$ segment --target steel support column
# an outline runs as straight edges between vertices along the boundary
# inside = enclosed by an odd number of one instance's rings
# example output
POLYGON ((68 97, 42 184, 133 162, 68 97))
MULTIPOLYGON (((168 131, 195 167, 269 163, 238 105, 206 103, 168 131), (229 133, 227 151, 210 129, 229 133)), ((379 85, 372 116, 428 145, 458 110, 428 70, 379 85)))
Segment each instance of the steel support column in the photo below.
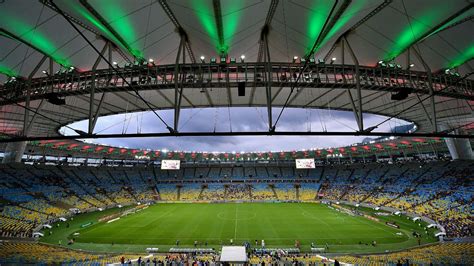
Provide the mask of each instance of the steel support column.
MULTIPOLYGON (((30 104, 31 82, 33 77, 44 63, 49 56, 44 55, 29 75, 27 82, 27 91, 25 105, 25 109, 23 125, 23 136, 27 138, 29 134, 36 119, 38 112, 42 107, 45 100, 43 99, 41 100, 39 105, 36 109, 34 114, 30 122, 29 117, 30 113, 30 104)), ((5 149, 4 154, 4 158, 2 159, 2 163, 8 163, 21 162, 22 157, 25 151, 27 145, 27 141, 23 141, 19 142, 13 143, 8 143, 5 149)), ((53 60, 50 58, 49 71, 52 76, 52 64, 53 60)))
POLYGON ((268 120, 269 125, 269 129, 270 133, 275 131, 275 127, 273 126, 272 113, 272 69, 271 60, 268 42, 267 34, 263 34, 264 49, 265 71, 265 76, 266 96, 268 120))
MULTIPOLYGON (((264 56, 265 50, 265 46, 268 46, 268 40, 267 40, 270 29, 271 22, 276 11, 277 5, 278 7, 279 0, 272 0, 270 4, 270 6, 266 16, 265 23, 262 28, 260 34, 259 48, 257 58, 257 62, 261 62, 261 61, 264 56), (263 40, 263 36, 265 36, 266 41, 263 40)), ((249 104, 249 106, 251 106, 253 102, 256 88, 256 84, 254 83, 252 87, 249 104)), ((276 99, 276 97, 282 89, 282 86, 275 96, 276 99)), ((274 98, 270 100, 270 104, 273 102, 274 98)), ((271 130, 272 126, 270 123, 269 130, 270 128, 271 130)))
MULTIPOLYGON (((378 13, 393 2, 393 0, 385 0, 384 2, 379 5, 373 10, 363 18, 360 20, 349 29, 340 36, 346 36, 350 33, 354 31, 361 25, 367 21, 378 13)), ((336 48, 337 44, 337 40, 326 54, 324 58, 324 62, 327 62, 333 52, 336 48)))
POLYGON ((361 88, 360 83, 360 79, 359 62, 355 54, 345 36, 343 36, 343 40, 355 65, 356 88, 357 92, 358 102, 358 124, 359 130, 360 132, 364 131, 363 116, 363 109, 361 88))
POLYGON ((32 71, 28 77, 28 82, 26 94, 26 99, 25 104, 26 108, 25 109, 24 118, 23 135, 27 136, 29 134, 29 130, 28 130, 30 122, 29 121, 29 115, 30 101, 31 85, 31 81, 33 77, 44 63, 48 57, 49 56, 44 55, 42 58, 32 71))
POLYGON ((196 60, 190 43, 186 32, 179 22, 169 6, 166 0, 154 0, 159 3, 176 28, 178 33, 180 34, 180 37, 184 35, 185 37, 185 47, 192 63, 196 63, 196 60))
POLYGON ((127 49, 130 54, 130 55, 134 56, 136 60, 141 62, 144 61, 144 58, 136 57, 138 56, 133 53, 133 49, 123 38, 106 20, 106 19, 89 4, 88 0, 79 0, 80 4, 85 8, 103 25, 116 39, 125 49, 127 49))
POLYGON ((37 108, 36 107, 36 111, 33 115, 33 116, 29 122, 26 128, 26 134, 24 135, 28 135, 31 130, 34 123, 38 116, 38 111, 40 111, 41 110, 43 106, 45 101, 47 100, 43 99, 42 99, 39 104, 37 108))
POLYGON ((96 70, 98 66, 101 61, 102 57, 105 53, 110 44, 106 43, 105 44, 101 51, 99 56, 97 58, 92 67, 93 76, 91 84, 89 103, 89 114, 88 133, 92 135, 94 128, 93 124, 94 125, 93 121, 94 119, 93 115, 94 111, 95 88, 95 82, 96 70))
POLYGON ((418 59, 423 65, 427 74, 428 80, 428 84, 430 93, 431 111, 431 119, 433 127, 433 132, 437 132, 438 130, 435 101, 435 93, 433 87, 431 70, 427 63, 424 60, 421 55, 415 47, 411 47, 411 48, 415 55, 418 59))
POLYGON ((107 92, 103 92, 100 100, 95 111, 95 114, 94 114, 91 126, 92 130, 90 133, 91 134, 92 134, 95 127, 100 114, 100 113, 102 106, 107 94, 105 93, 107 92))
POLYGON ((220 0, 213 0, 213 5, 215 21, 219 44, 219 53, 220 57, 227 57, 227 47, 225 47, 225 43, 223 30, 223 26, 221 9, 221 5, 220 0))
POLYGON ((174 123, 173 128, 174 132, 178 132, 178 128, 180 112, 180 107, 182 91, 180 91, 179 70, 179 63, 181 52, 183 52, 184 41, 183 37, 182 39, 181 37, 175 62, 174 77, 175 88, 174 107, 174 123))

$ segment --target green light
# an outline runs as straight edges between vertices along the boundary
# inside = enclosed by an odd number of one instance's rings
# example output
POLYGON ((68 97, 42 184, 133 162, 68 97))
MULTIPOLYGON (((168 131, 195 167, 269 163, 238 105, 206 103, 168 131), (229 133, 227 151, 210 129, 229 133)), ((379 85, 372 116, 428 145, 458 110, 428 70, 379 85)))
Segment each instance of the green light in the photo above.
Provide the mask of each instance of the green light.
MULTIPOLYGON (((72 9, 79 13, 79 15, 86 19, 88 21, 100 31, 105 34, 105 37, 119 45, 121 45, 119 41, 109 32, 107 28, 98 21, 93 15, 89 13, 89 11, 77 2, 75 1, 63 1, 64 5, 65 4, 72 9)), ((124 49, 126 47, 120 46, 124 49)))
POLYGON ((127 13, 116 3, 116 0, 104 0, 97 2, 100 9, 100 14, 103 14, 104 18, 106 18, 109 24, 127 43, 131 48, 130 52, 134 57, 139 58, 144 58, 143 53, 138 48, 133 46, 137 39, 134 28, 127 13))
POLYGON ((0 65, 0 73, 6 75, 10 77, 17 77, 18 75, 18 73, 17 73, 13 70, 9 68, 8 67, 1 64, 0 65))
POLYGON ((240 21, 240 10, 242 9, 242 5, 243 1, 238 1, 232 0, 234 1, 228 1, 228 6, 226 6, 226 10, 224 10, 222 17, 223 26, 224 42, 223 46, 227 48, 225 52, 226 54, 229 46, 226 44, 230 44, 232 41, 232 37, 234 37, 240 21))
POLYGON ((449 63, 449 68, 455 68, 474 58, 474 44, 472 44, 464 50, 456 57, 449 63))
MULTIPOLYGON (((425 39, 436 34, 441 31, 454 24, 468 17, 468 16, 472 16, 473 11, 469 12, 466 12, 467 10, 460 15, 455 17, 440 27, 430 34, 423 39, 425 39)), ((474 10, 474 9, 472 9, 470 10, 474 10)))
POLYGON ((350 6, 338 20, 331 29, 326 36, 322 42, 316 47, 315 52, 317 52, 319 48, 324 46, 329 40, 347 24, 354 16, 355 15, 362 10, 367 2, 368 1, 364 1, 358 0, 360 1, 353 2, 350 6))
POLYGON ((322 29, 329 13, 332 5, 333 5, 333 1, 323 0, 314 0, 310 12, 306 13, 310 16, 307 19, 308 26, 307 30, 308 42, 306 50, 306 55, 310 52, 322 29))
POLYGON ((140 50, 136 48, 131 45, 132 43, 136 43, 136 36, 132 26, 127 16, 124 11, 119 8, 118 5, 110 4, 113 2, 106 2, 101 1, 100 3, 105 3, 108 5, 104 9, 108 12, 105 12, 106 16, 112 16, 113 18, 107 21, 111 21, 110 26, 114 25, 112 29, 116 30, 132 49, 130 50, 121 43, 100 21, 83 6, 76 1, 63 1, 63 3, 76 12, 82 17, 86 19, 90 23, 101 32, 102 32, 107 39, 113 42, 119 46, 124 50, 128 51, 134 56, 138 58, 143 58, 143 54, 140 50))
POLYGON ((224 47, 219 43, 219 39, 216 25, 214 16, 212 12, 212 8, 207 5, 205 0, 194 0, 190 2, 192 3, 193 8, 196 12, 195 13, 199 21, 209 36, 212 42, 216 47, 217 51, 220 52, 223 50, 227 51, 228 47, 224 47))
POLYGON ((15 34, 14 38, 23 41, 35 49, 48 56, 52 58, 56 62, 61 65, 66 67, 70 67, 71 65, 70 61, 67 58, 55 45, 50 39, 40 32, 38 28, 34 29, 34 27, 30 25, 16 17, 11 16, 9 12, 4 9, 0 9, 0 17, 2 17, 2 27, 6 30, 13 34, 15 34))
POLYGON ((422 36, 431 29, 431 25, 437 22, 444 15, 443 13, 447 11, 441 7, 437 9, 430 9, 420 16, 415 19, 411 19, 411 25, 407 25, 401 33, 396 37, 395 42, 389 50, 389 53, 385 55, 385 61, 390 61, 392 60, 402 53, 422 36))

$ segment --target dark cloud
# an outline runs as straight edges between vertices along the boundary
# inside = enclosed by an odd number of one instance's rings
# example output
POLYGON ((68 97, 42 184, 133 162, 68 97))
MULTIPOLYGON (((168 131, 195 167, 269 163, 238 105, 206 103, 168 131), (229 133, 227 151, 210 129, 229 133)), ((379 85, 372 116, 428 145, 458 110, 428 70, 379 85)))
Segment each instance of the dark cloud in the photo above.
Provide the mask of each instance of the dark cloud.
MULTIPOLYGON (((278 136, 267 137, 263 136, 254 137, 246 136, 226 136, 224 137, 183 137, 149 138, 105 139, 93 140, 97 143, 137 148, 161 149, 195 151, 274 151, 334 147, 352 144, 361 141, 364 137, 349 136, 345 137, 323 136, 298 137, 278 136)), ((235 131, 264 131, 268 129, 266 108, 206 108, 202 109, 184 109, 181 113, 179 130, 183 132, 203 132, 215 131, 220 132, 235 131)), ((325 110, 287 108, 283 113, 277 127, 281 131, 353 131, 358 128, 352 112, 325 110)), ((124 114, 98 118, 96 132, 105 133, 132 133, 167 132, 166 128, 160 120, 151 112, 139 112, 141 113, 124 114)), ((385 117, 365 113, 364 118, 365 128, 377 124, 383 121, 385 117)), ((395 126, 407 123, 400 120, 392 120, 381 125, 378 131, 388 131, 395 126)), ((173 121, 173 111, 159 111, 165 121, 173 121)), ((87 130, 87 120, 72 124, 75 129, 87 130)), ((273 109, 273 116, 275 120, 281 109, 273 109)))

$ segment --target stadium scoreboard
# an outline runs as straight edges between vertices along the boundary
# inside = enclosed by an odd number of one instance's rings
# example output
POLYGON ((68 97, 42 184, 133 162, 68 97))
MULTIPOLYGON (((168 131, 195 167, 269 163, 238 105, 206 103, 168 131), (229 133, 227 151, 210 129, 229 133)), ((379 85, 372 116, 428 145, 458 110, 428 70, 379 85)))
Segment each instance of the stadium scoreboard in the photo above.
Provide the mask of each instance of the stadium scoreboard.
POLYGON ((296 169, 311 169, 315 168, 315 163, 314 158, 308 158, 306 159, 296 159, 295 161, 296 165, 296 169))
POLYGON ((179 170, 180 168, 180 160, 162 160, 161 163, 161 170, 179 170))

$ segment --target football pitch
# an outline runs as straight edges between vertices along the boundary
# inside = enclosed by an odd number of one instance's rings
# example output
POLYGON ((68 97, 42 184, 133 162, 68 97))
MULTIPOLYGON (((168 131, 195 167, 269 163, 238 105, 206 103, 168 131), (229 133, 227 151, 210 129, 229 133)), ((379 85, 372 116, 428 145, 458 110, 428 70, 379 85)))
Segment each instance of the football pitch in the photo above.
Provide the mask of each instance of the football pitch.
POLYGON ((405 217, 393 216, 380 216, 377 222, 361 216, 355 216, 340 212, 324 204, 312 203, 221 203, 217 204, 201 203, 165 203, 153 205, 139 212, 122 217, 118 220, 108 223, 97 221, 101 214, 95 213, 77 216, 73 224, 66 228, 63 224, 56 228, 52 235, 44 237, 43 241, 57 244, 58 239, 75 238, 75 243, 70 247, 93 250, 114 250, 143 251, 145 247, 160 247, 160 250, 166 251, 171 247, 175 247, 179 240, 179 247, 193 247, 196 240, 198 248, 211 247, 218 248, 223 245, 229 245, 232 238, 234 245, 242 245, 246 240, 255 248, 255 240, 261 245, 261 240, 265 240, 266 247, 294 247, 296 240, 300 242, 302 250, 309 251, 312 243, 317 247, 329 248, 329 252, 381 252, 387 250, 396 250, 418 245, 418 240, 412 237, 413 230, 423 234, 422 243, 434 242, 434 238, 426 234, 423 227, 405 217), (400 225, 400 229, 387 226, 384 221, 394 221, 400 225), (80 224, 92 222, 91 226, 81 228, 80 224), (372 245, 375 240, 376 246, 372 245))

